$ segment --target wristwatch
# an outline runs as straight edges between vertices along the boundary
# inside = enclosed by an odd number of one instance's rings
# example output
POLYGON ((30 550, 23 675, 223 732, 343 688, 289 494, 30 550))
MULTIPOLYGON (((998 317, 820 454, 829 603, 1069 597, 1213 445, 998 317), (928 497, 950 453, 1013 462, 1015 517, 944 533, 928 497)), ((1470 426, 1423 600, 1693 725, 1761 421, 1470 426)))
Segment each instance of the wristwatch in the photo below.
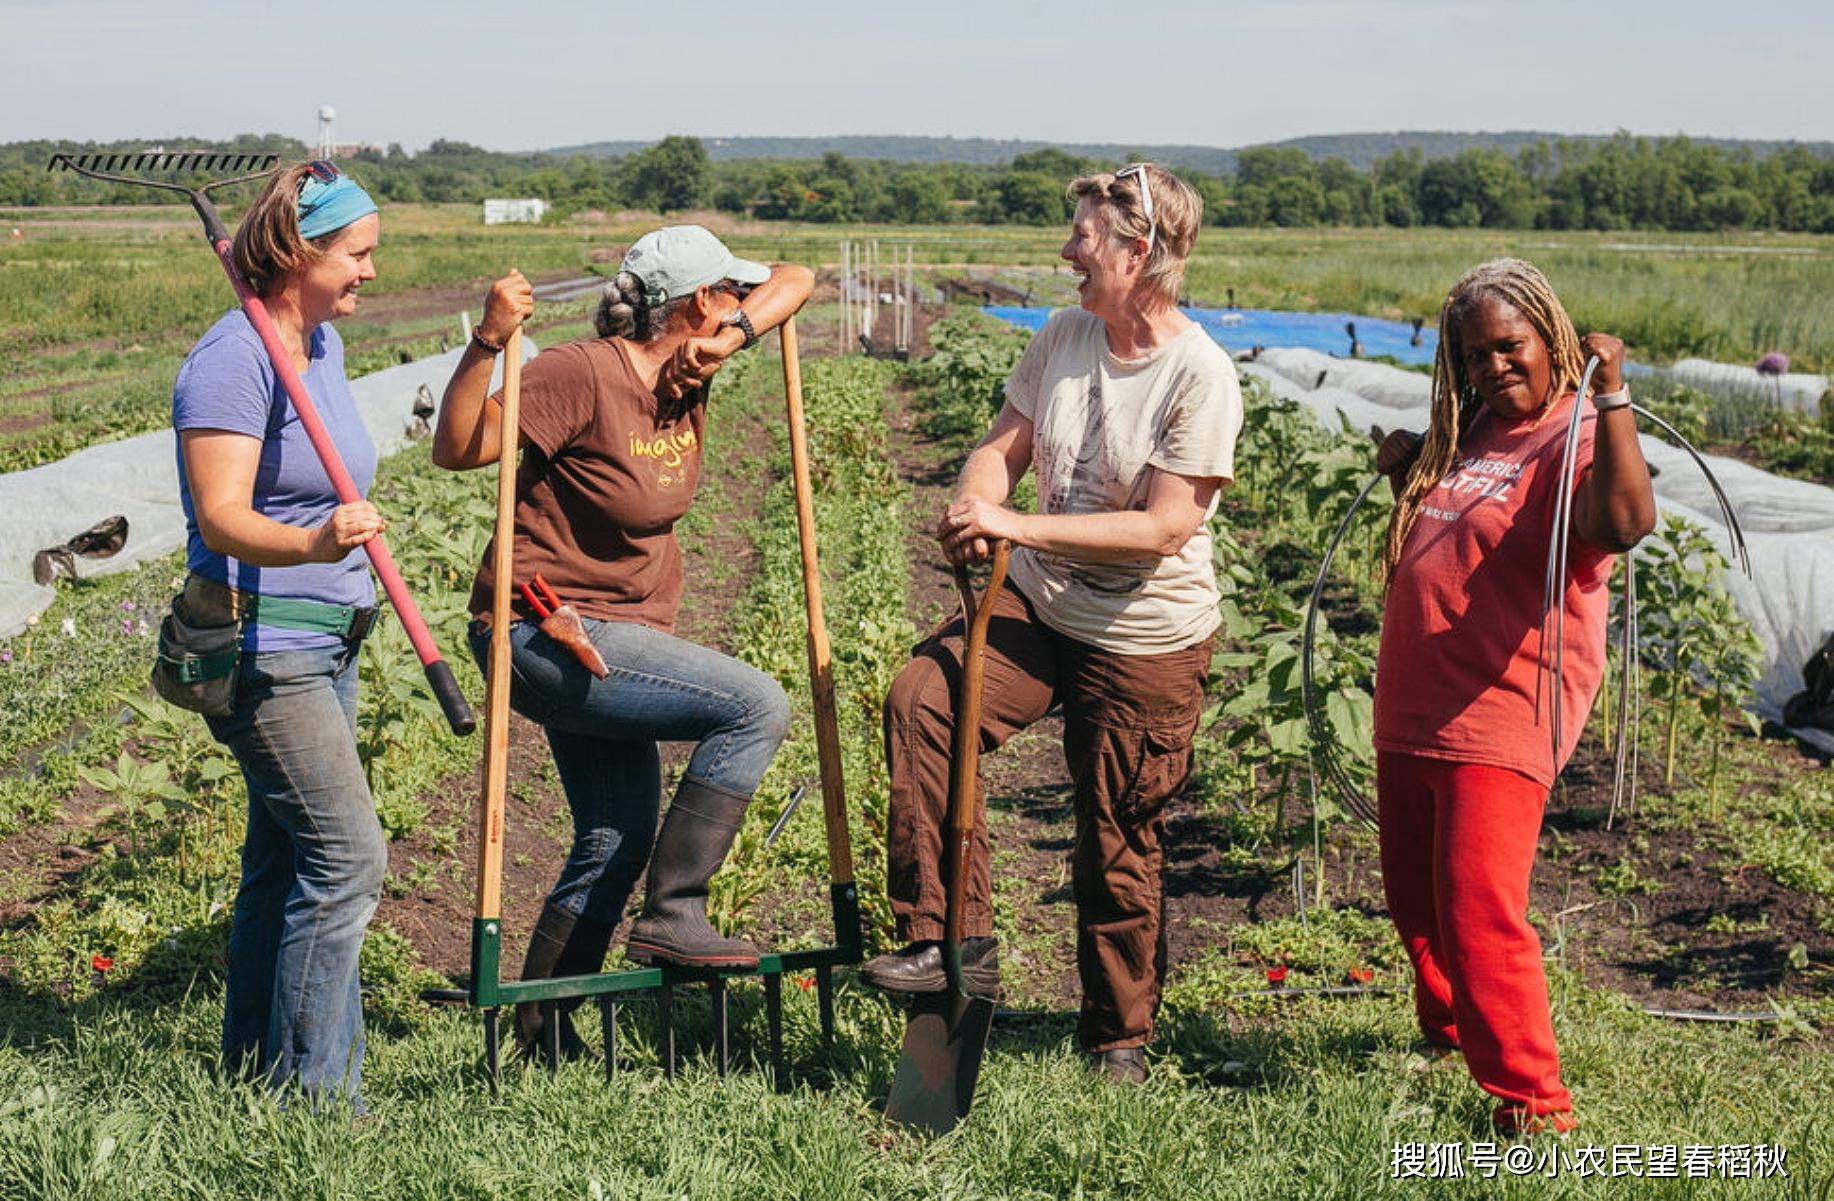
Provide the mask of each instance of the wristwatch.
POLYGON ((737 326, 742 332, 745 338, 740 350, 748 349, 757 342, 758 337, 751 321, 741 306, 721 320, 721 327, 737 326))

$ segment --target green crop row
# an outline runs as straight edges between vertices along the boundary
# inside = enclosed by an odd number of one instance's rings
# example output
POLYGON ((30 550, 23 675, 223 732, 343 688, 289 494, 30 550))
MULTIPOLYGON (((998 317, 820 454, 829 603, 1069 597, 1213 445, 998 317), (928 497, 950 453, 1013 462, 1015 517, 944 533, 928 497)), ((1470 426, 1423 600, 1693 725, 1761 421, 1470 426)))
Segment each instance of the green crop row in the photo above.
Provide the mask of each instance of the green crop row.
MULTIPOLYGON (((907 488, 891 465, 885 390, 894 370, 887 364, 861 359, 810 361, 803 380, 825 616, 832 649, 847 802, 859 889, 870 929, 889 936, 891 918, 885 901, 884 868, 887 779, 878 733, 880 705, 914 638, 905 608, 910 575, 905 546, 907 488)), ((797 717, 764 782, 729 868, 715 881, 714 908, 735 926, 750 899, 769 886, 825 900, 828 865, 821 820, 815 735, 810 699, 806 607, 786 430, 777 422, 775 472, 779 478, 765 498, 760 519, 757 575, 733 614, 734 644, 741 657, 776 677, 791 695, 797 717), (777 844, 765 849, 763 836, 799 786, 807 789, 807 806, 787 827, 777 844)), ((819 919, 810 934, 827 937, 819 919)))

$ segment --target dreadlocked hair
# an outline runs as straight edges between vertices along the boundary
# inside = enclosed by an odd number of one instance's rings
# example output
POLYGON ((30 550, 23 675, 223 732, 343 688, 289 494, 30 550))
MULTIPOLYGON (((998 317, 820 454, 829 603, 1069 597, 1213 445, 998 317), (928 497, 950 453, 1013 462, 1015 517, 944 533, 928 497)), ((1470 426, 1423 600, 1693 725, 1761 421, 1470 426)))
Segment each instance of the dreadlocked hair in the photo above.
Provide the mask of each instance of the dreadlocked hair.
POLYGON ((1461 332, 1466 318, 1484 303, 1497 300, 1512 307, 1531 324, 1548 349, 1551 369, 1550 392, 1544 404, 1577 389, 1584 367, 1577 330, 1543 273, 1532 264, 1512 257, 1487 261, 1469 271, 1454 285, 1441 310, 1431 398, 1430 425, 1423 445, 1408 472, 1389 521, 1383 560, 1384 580, 1390 583, 1425 496, 1455 465, 1460 439, 1482 403, 1466 376, 1461 332))

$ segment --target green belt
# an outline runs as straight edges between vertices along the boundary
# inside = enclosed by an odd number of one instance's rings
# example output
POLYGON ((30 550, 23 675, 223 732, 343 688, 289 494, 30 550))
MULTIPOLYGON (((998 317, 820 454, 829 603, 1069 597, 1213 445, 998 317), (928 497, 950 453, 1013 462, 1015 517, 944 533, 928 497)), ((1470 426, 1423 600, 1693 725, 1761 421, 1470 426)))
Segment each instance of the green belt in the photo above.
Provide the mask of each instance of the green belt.
POLYGON ((300 599, 254 595, 245 597, 250 603, 244 614, 245 620, 268 626, 332 635, 354 641, 363 639, 373 628, 377 613, 377 608, 340 605, 300 599))
MULTIPOLYGON (((334 636, 355 644, 372 631, 379 611, 374 607, 361 607, 237 592, 196 575, 187 581, 186 593, 199 588, 207 616, 219 604, 235 612, 236 616, 207 624, 214 629, 234 623, 238 629, 251 622, 277 627, 334 636)), ((166 626, 162 624, 157 653, 178 684, 191 685, 227 676, 238 666, 242 639, 237 635, 232 645, 204 655, 168 645, 166 626)), ((174 602, 173 620, 188 620, 182 612, 184 595, 174 602)))

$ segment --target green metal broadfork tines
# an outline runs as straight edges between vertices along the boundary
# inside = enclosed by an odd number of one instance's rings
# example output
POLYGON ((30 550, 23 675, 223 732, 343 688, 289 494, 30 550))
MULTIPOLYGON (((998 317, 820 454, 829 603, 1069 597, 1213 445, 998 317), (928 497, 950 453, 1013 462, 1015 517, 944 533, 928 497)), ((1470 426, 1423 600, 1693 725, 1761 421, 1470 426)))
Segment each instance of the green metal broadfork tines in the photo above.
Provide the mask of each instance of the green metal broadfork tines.
POLYGON ((824 1046, 831 1045, 834 1034, 834 966, 858 963, 862 957, 857 887, 851 883, 831 885, 831 905, 836 932, 836 945, 761 955, 758 967, 748 971, 724 971, 678 967, 651 967, 591 975, 508 982, 500 980, 501 919, 474 918, 470 981, 465 1000, 483 1012, 487 1067, 493 1094, 499 1086, 501 1073, 500 1016, 503 1007, 532 1002, 541 1005, 549 1071, 556 1071, 560 1063, 558 1001, 594 998, 600 1006, 606 1078, 616 1074, 616 1027, 620 997, 632 993, 655 993, 657 1005, 657 1053, 666 1076, 674 1078, 677 1062, 673 1010, 676 986, 706 984, 713 1006, 715 1061, 720 1075, 728 1074, 731 1057, 727 985, 734 980, 759 978, 765 993, 769 1061, 776 1080, 784 1081, 782 977, 787 974, 813 971, 818 998, 820 1027, 824 1046))

